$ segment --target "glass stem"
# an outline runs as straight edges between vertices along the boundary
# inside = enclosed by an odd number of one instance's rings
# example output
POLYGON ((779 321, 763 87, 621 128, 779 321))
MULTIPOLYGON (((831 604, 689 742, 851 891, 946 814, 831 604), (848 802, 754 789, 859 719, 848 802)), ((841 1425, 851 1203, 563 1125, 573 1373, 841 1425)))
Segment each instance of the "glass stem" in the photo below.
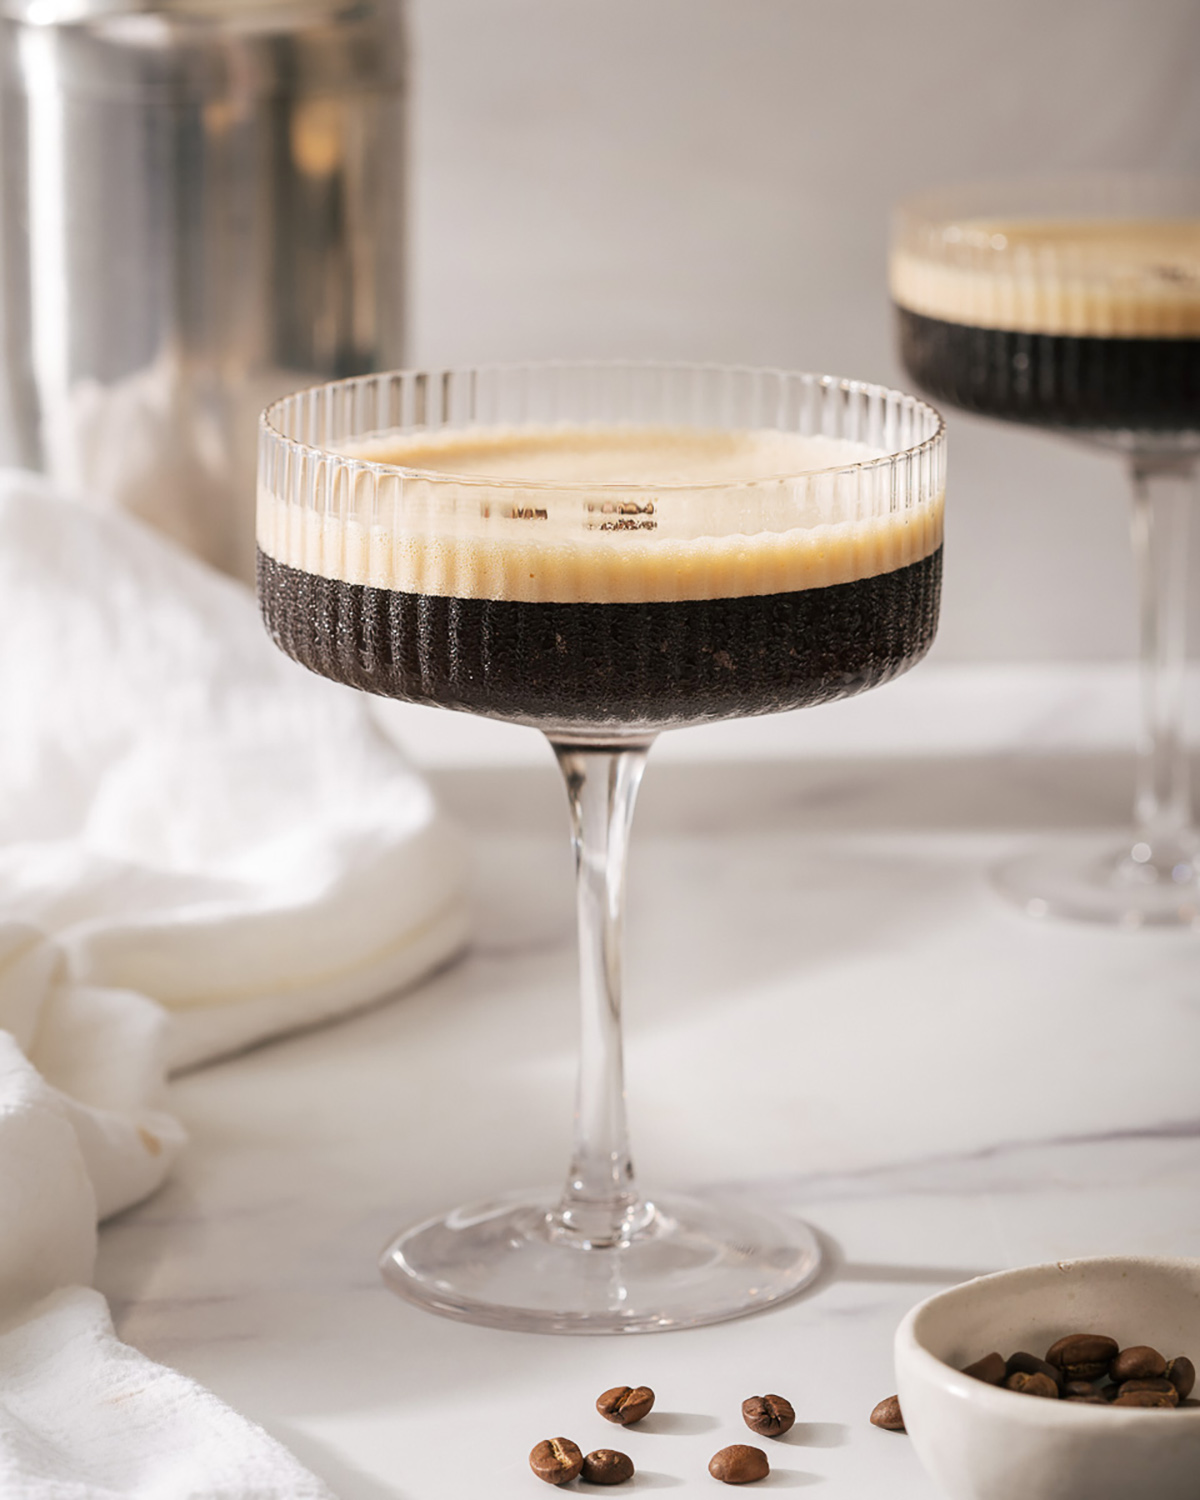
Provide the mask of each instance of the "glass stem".
POLYGON ((568 789, 576 870, 581 993, 581 1049, 576 1108, 574 1152, 564 1192, 555 1217, 556 1231, 582 1245, 601 1247, 623 1244, 645 1221, 649 1212, 636 1191, 626 1120, 621 1021, 624 890, 627 847, 633 811, 649 747, 649 740, 615 748, 592 749, 557 743, 553 745, 568 789))
POLYGON ((1139 604, 1141 722, 1136 787, 1134 860, 1167 878, 1191 862, 1192 848, 1189 772, 1183 729, 1186 664, 1188 537, 1190 510, 1197 500, 1195 460, 1136 455, 1132 459, 1133 510, 1132 525, 1139 604))

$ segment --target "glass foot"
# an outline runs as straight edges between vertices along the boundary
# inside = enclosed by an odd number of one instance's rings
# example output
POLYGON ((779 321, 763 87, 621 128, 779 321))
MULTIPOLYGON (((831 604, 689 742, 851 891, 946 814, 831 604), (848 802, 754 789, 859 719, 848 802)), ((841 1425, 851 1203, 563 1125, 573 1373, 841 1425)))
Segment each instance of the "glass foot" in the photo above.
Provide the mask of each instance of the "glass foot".
POLYGON ((462 1208, 403 1232, 384 1252, 380 1265, 387 1284, 401 1296, 439 1314, 469 1322, 513 1330, 566 1333, 609 1333, 662 1331, 723 1321, 777 1303, 811 1282, 820 1266, 820 1250, 814 1233, 802 1222, 763 1210, 679 1196, 647 1201, 639 1229, 623 1244, 605 1248, 584 1245, 558 1221, 556 1192, 502 1198, 462 1208))
POLYGON ((1200 928, 1200 867, 1195 852, 1188 846, 1159 851, 1156 858, 1145 844, 1117 846, 1111 838, 1063 838, 1010 860, 993 872, 998 890, 1033 917, 1059 916, 1119 927, 1200 928))

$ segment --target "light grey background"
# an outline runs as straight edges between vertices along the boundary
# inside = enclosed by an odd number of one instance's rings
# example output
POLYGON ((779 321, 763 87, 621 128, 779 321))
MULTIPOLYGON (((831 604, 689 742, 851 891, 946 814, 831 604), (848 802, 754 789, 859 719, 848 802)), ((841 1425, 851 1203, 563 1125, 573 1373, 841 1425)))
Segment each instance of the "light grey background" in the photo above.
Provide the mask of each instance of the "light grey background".
MULTIPOLYGON (((1200 0, 467 0, 411 0, 415 60, 413 357, 420 362, 565 357, 674 357, 785 365, 901 384, 884 281, 889 206, 909 190, 971 178, 1098 168, 1200 172, 1200 0)), ((1134 651, 1134 602, 1122 472, 1116 461, 1052 437, 952 413, 945 615, 938 650, 944 659, 1112 658, 1134 651)), ((1200 578, 1200 538, 1193 538, 1194 573, 1200 578)))

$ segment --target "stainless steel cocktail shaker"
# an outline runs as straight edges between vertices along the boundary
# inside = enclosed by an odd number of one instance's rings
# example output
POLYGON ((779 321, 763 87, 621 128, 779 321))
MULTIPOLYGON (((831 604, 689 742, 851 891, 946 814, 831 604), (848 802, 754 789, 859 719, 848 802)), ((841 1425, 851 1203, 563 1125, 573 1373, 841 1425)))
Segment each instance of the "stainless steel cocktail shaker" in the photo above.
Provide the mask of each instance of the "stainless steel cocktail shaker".
POLYGON ((406 60, 401 0, 0 0, 0 459, 42 469, 74 490, 137 513, 217 565, 247 578, 252 574, 256 417, 269 399, 313 381, 402 363, 406 60))

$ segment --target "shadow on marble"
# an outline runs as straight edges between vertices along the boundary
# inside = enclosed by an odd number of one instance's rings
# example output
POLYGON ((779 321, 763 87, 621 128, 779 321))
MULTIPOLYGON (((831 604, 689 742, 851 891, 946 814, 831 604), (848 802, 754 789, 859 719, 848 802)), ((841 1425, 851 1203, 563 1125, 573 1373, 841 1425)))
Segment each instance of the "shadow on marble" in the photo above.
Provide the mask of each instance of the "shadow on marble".
POLYGON ((957 1267, 894 1265, 851 1262, 844 1262, 837 1267, 833 1280, 873 1284, 933 1286, 949 1286, 989 1274, 1001 1268, 995 1266, 971 1269, 957 1267))
POLYGON ((638 1423, 638 1431, 663 1435, 695 1435, 714 1430, 720 1425, 718 1420, 705 1414, 688 1412, 655 1411, 638 1423))
MULTIPOLYGON (((973 910, 1003 909, 988 887, 987 865, 1023 840, 1057 828, 1122 827, 1130 817, 1132 759, 1122 754, 1013 754, 926 756, 668 765, 647 771, 634 828, 629 881, 628 967, 632 1015, 643 987, 653 992, 656 1026, 784 978, 801 984, 851 954, 891 953, 955 926, 973 910), (999 834, 1006 842, 981 858, 979 841, 999 834)), ((477 896, 471 961, 484 967, 492 978, 537 959, 539 1012, 548 1042, 569 1041, 574 1016, 553 997, 574 993, 576 963, 572 879, 565 800, 554 766, 435 770, 429 776, 446 809, 465 825, 475 844, 477 896)))
POLYGON ((802 1447, 824 1449, 844 1446, 850 1442, 850 1429, 847 1424, 835 1422, 796 1422, 789 1431, 774 1440, 779 1443, 802 1447))
POLYGON ((773 1488, 806 1488, 826 1482, 826 1476, 804 1471, 772 1468, 769 1474, 762 1480, 755 1484, 755 1491, 773 1488))
POLYGON ((659 1471, 646 1470, 638 1469, 635 1474, 632 1481, 628 1486, 629 1490, 646 1489, 659 1489, 676 1488, 685 1484, 686 1480, 678 1476, 659 1471))
MULTIPOLYGON (((800 982, 855 953, 888 952, 952 925, 978 898, 979 873, 954 851, 885 848, 876 840, 867 848, 822 834, 804 837, 783 825, 768 832, 736 830, 714 837, 634 835, 629 878, 627 976, 632 1015, 637 1015, 641 994, 653 995, 652 1021, 659 1027, 781 980, 800 982)), ((475 876, 474 931, 465 981, 499 984, 520 965, 525 976, 523 1004, 538 1015, 522 1023, 545 1044, 574 1047, 577 965, 572 877, 565 830, 521 853, 515 880, 510 835, 479 831, 474 848, 475 876)))
POLYGON ((826 1231, 813 1227, 821 1247, 822 1261, 817 1277, 802 1295, 815 1295, 827 1287, 840 1282, 887 1285, 909 1285, 935 1287, 946 1287, 987 1274, 998 1267, 977 1268, 860 1262, 848 1260, 838 1241, 826 1231))
MULTIPOLYGON (((191 1251, 203 1256, 205 1240, 214 1237, 214 1226, 205 1222, 201 1200, 188 1178, 186 1165, 177 1166, 173 1173, 148 1201, 134 1205, 104 1220, 98 1240, 94 1283, 107 1297, 117 1335, 125 1338, 123 1330, 133 1311, 154 1303, 162 1286, 172 1282, 179 1250, 173 1235, 185 1234, 191 1251)), ((215 1292, 195 1298, 212 1306, 235 1300, 236 1293, 228 1296, 215 1292)))
MULTIPOLYGON (((658 770, 652 755, 640 796, 634 838, 672 832, 712 833, 725 827, 744 832, 784 828, 795 831, 1004 831, 1123 826, 1130 816, 1134 764, 1132 754, 1112 752, 1024 752, 1016 748, 1003 753, 829 758, 700 764, 672 763, 658 770)), ((565 797, 555 767, 433 769, 426 772, 444 807, 471 829, 566 837, 565 797)))
POLYGON ((333 1451, 306 1431, 286 1422, 276 1420, 264 1424, 272 1436, 290 1451, 297 1460, 321 1478, 339 1500, 427 1500, 412 1492, 399 1489, 389 1483, 385 1484, 348 1463, 342 1454, 333 1451))

